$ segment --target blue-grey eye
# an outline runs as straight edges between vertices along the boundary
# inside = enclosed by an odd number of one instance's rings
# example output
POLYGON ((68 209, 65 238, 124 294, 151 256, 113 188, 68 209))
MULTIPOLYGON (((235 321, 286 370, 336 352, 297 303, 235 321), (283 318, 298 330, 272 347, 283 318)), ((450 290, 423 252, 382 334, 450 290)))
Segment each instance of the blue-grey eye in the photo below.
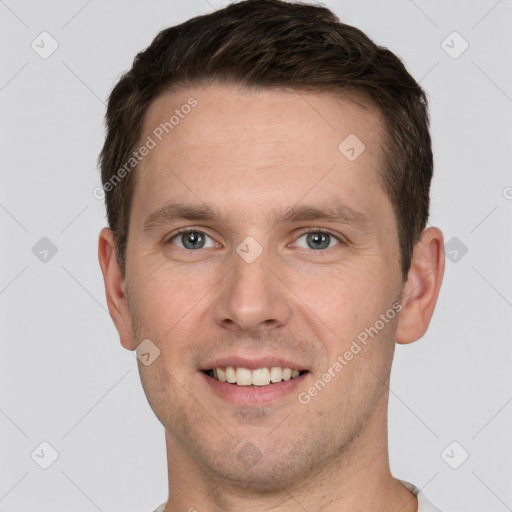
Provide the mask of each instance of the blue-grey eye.
POLYGON ((194 230, 189 231, 180 233, 172 238, 171 241, 175 240, 176 245, 181 248, 195 250, 205 248, 214 247, 214 243, 211 237, 200 231, 194 230), (210 244, 208 245, 208 240, 206 239, 210 239, 210 244))
POLYGON ((297 239, 298 241, 306 236, 307 247, 298 243, 297 244, 299 247, 308 248, 316 250, 321 249, 326 249, 332 247, 331 243, 339 240, 334 236, 329 233, 320 231, 311 231, 302 235, 297 239))

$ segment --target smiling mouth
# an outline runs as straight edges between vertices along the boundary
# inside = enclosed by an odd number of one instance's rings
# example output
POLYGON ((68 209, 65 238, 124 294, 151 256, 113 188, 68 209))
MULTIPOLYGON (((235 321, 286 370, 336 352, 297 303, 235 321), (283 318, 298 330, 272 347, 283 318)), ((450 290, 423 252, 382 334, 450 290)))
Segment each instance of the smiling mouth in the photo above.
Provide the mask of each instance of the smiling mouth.
POLYGON ((278 383, 296 378, 308 372, 307 370, 301 370, 281 367, 261 368, 251 370, 251 369, 240 367, 229 367, 216 368, 204 371, 208 376, 221 382, 239 386, 251 386, 260 387, 278 383))

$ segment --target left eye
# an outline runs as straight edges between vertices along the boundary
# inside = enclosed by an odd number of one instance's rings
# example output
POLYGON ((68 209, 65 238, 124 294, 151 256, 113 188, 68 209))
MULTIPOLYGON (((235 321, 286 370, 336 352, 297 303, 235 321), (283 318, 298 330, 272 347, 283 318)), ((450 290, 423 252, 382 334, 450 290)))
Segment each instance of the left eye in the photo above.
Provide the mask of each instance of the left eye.
POLYGON ((186 249, 190 249, 195 250, 205 248, 210 248, 215 246, 213 239, 207 235, 203 232, 198 230, 191 230, 187 231, 183 231, 175 235, 168 240, 170 244, 174 239, 177 246, 186 249), (211 240, 209 243, 207 239, 211 240))
POLYGON ((329 232, 319 231, 311 231, 303 234, 297 239, 298 241, 305 237, 306 246, 298 244, 299 242, 295 243, 300 247, 314 249, 316 250, 321 249, 326 249, 332 247, 331 242, 335 241, 340 242, 340 240, 329 232))

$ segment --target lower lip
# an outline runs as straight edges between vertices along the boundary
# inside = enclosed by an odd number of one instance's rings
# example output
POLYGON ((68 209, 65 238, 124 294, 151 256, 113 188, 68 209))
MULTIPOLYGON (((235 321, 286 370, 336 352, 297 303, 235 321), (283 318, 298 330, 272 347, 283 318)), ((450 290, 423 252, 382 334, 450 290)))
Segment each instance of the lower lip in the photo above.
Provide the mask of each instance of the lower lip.
POLYGON ((216 394, 225 400, 236 405, 240 405, 259 406, 268 404, 293 393, 302 384, 304 379, 308 373, 305 373, 295 378, 277 383, 272 383, 265 386, 239 386, 235 384, 224 383, 214 378, 209 376, 205 372, 200 372, 205 381, 216 394))

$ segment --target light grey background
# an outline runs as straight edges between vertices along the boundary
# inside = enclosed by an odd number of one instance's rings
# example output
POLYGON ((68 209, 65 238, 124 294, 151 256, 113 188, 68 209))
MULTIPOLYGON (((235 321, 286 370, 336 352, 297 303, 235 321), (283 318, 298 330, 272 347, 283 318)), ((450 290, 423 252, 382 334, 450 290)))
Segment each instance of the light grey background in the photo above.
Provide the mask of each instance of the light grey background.
MULTIPOLYGON (((97 258, 97 236, 106 223, 103 203, 92 194, 100 182, 95 162, 103 141, 104 102, 120 74, 130 67, 134 55, 148 45, 159 30, 225 4, 214 0, 124 2, 120 0, 0 1, 0 129, 1 153, 0 226, 2 237, 0 276, 1 346, 0 371, 0 509, 6 512, 106 511, 149 512, 167 498, 167 474, 163 429, 148 405, 141 386, 134 355, 122 348, 106 308, 103 284, 97 258), (45 60, 31 48, 32 41, 48 50, 52 42, 38 35, 45 30, 58 42, 58 49, 45 60), (47 441, 58 453, 58 459, 46 470, 39 465, 50 462, 51 449, 41 442, 47 441), (46 253, 42 237, 50 238, 58 253, 46 253)), ((390 1, 333 0, 324 2, 345 21, 366 31, 375 41, 398 54, 429 94, 435 159, 431 223, 443 229, 454 262, 448 260, 442 291, 430 329, 423 339, 407 347, 398 346, 390 390, 390 454, 393 474, 416 484, 442 511, 512 511, 512 446, 511 317, 512 307, 511 250, 512 176, 510 171, 512 123, 512 4, 511 0, 451 1, 394 0, 390 1), (457 470, 449 466, 461 463, 465 449, 470 456, 457 470), (466 40, 470 47, 459 56, 466 40)))

